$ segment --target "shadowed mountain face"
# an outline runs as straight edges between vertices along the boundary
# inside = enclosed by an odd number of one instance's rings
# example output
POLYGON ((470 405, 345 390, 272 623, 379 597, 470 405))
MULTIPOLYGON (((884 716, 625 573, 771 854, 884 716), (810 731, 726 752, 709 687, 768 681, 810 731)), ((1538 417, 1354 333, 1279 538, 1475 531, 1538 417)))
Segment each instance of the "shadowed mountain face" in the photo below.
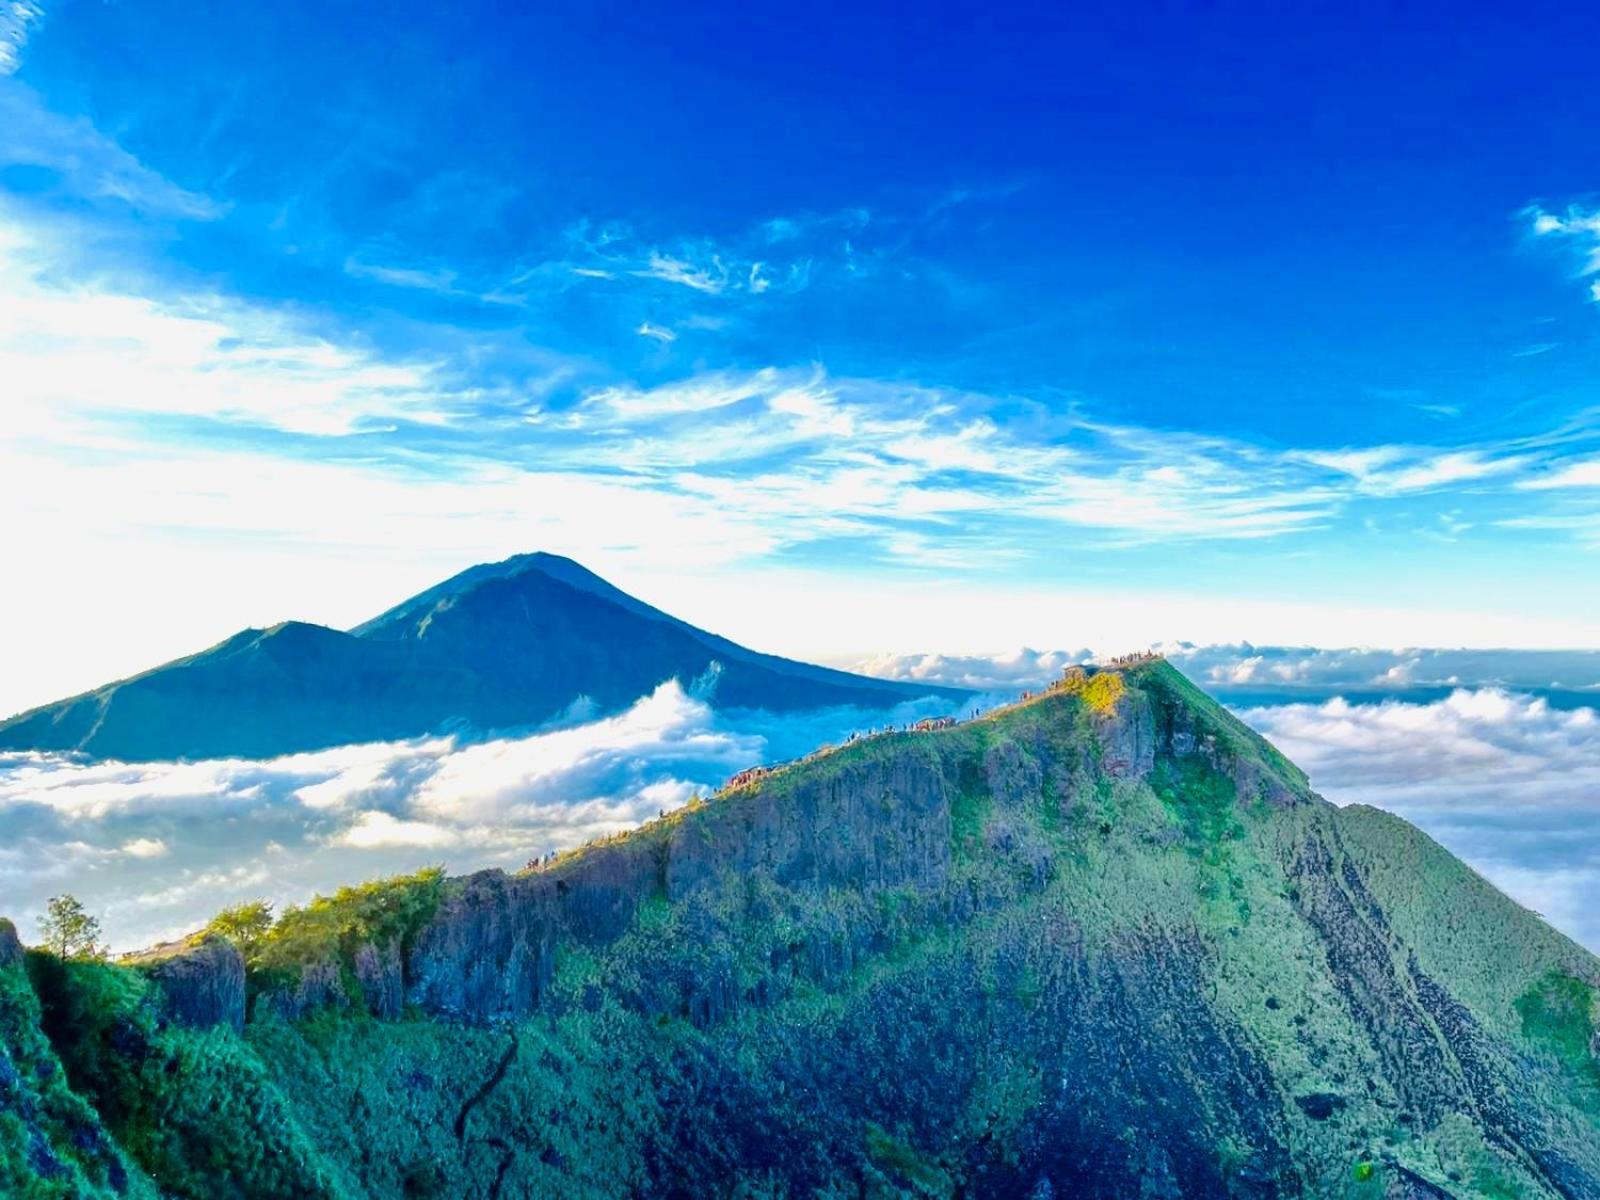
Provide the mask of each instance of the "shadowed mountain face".
POLYGON ((486 731, 525 727, 550 719, 585 695, 603 712, 621 708, 670 678, 706 681, 720 706, 788 711, 842 705, 883 708, 933 693, 957 700, 960 691, 881 681, 756 653, 684 623, 629 597, 570 560, 536 553, 470 569, 348 632, 297 622, 242 632, 213 648, 84 695, 35 709, 0 724, 0 749, 79 751, 98 757, 143 761, 231 756, 264 757, 355 742, 398 739, 458 728, 486 731))
POLYGON ((352 891, 288 916, 245 955, 211 939, 117 966, 61 963, 0 940, 0 1193, 38 1195, 398 1197, 1238 1197, 1376 1200, 1600 1197, 1600 962, 1510 901, 1409 825, 1369 808, 1334 809, 1309 791, 1303 774, 1162 662, 1071 679, 1040 698, 952 728, 876 736, 828 751, 528 873, 414 877, 352 891))

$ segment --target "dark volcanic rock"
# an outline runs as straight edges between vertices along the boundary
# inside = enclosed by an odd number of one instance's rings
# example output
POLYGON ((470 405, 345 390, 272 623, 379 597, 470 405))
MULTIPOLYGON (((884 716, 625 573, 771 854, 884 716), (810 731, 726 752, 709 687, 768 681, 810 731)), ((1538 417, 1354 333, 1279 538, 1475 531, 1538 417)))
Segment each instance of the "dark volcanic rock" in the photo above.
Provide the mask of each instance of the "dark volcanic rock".
POLYGON ((1319 1092, 1295 1097, 1296 1104, 1312 1119, 1320 1121, 1327 1120, 1346 1106, 1345 1098, 1335 1093, 1319 1092))
MULTIPOLYGON (((912 753, 861 763, 829 764, 797 781, 764 781, 645 836, 594 849, 575 860, 519 877, 488 870, 461 881, 417 939, 407 966, 409 1000, 428 1011, 477 1022, 519 1018, 532 1011, 550 983, 559 939, 604 947, 626 930, 641 904, 656 896, 678 903, 734 879, 762 877, 789 888, 849 887, 866 891, 895 886, 936 887, 946 878, 950 853, 950 785, 938 756, 914 747, 912 753)), ((729 1011, 739 990, 726 972, 686 985, 697 1022, 729 1011)), ((857 952, 851 936, 806 940, 805 953, 820 974, 831 976, 847 971, 857 952)))
POLYGON ((404 1006, 404 985, 399 941, 396 937, 380 947, 367 942, 358 948, 354 958, 354 971, 368 1010, 374 1015, 386 1019, 392 1019, 399 1016, 404 1006))
POLYGON ((325 959, 306 965, 294 985, 279 987, 263 993, 255 1002, 254 1011, 257 1016, 271 1015, 293 1022, 323 1007, 347 1007, 351 1000, 344 984, 343 972, 338 961, 325 959))
POLYGON ((553 969, 557 893, 554 880, 541 875, 512 878, 499 871, 485 871, 464 879, 418 938, 408 963, 409 999, 427 1011, 478 1022, 518 1017, 531 1011, 549 982, 553 969))
POLYGON ((207 1028, 223 1025, 236 1029, 242 1029, 245 1013, 245 972, 243 960, 236 948, 225 939, 212 935, 193 946, 176 950, 145 965, 146 973, 159 985, 165 1014, 176 1023, 193 1028, 207 1028))
POLYGON ((1147 697, 1138 693, 1126 695, 1110 713, 1096 713, 1092 720, 1102 748, 1105 773, 1115 778, 1145 778, 1152 772, 1158 748, 1166 748, 1176 754, 1189 753, 1192 749, 1183 739, 1192 735, 1174 733, 1171 727, 1161 728, 1156 719, 1157 715, 1147 697), (1174 749, 1174 737, 1184 750, 1174 749))

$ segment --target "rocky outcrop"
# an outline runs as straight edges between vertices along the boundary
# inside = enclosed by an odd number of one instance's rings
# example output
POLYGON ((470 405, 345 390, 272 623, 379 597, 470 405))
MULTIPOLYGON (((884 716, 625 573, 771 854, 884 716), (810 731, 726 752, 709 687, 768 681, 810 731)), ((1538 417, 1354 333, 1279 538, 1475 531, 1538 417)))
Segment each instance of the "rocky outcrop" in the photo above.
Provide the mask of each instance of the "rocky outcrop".
POLYGON ((14 925, 9 919, 0 918, 0 970, 20 964, 24 961, 24 951, 14 925))
POLYGON ((1277 808, 1290 808, 1314 799, 1303 774, 1253 731, 1236 722, 1219 721, 1214 702, 1198 694, 1191 696, 1194 687, 1183 680, 1180 686, 1161 687, 1148 696, 1140 695, 1129 711, 1138 712, 1137 703, 1144 703, 1149 713, 1149 728, 1156 756, 1177 763, 1198 758, 1212 770, 1229 778, 1242 805, 1260 801, 1277 808))
POLYGON ((369 942, 359 947, 354 957, 354 973, 367 1009, 374 1015, 382 1019, 394 1019, 400 1015, 404 1006, 404 984, 399 940, 395 937, 380 947, 369 942))
POLYGON ((305 966, 293 984, 268 989, 261 994, 254 1004, 254 1016, 272 1016, 292 1021, 324 1007, 347 1007, 351 999, 344 985, 343 970, 335 959, 322 959, 305 966))
MULTIPOLYGON (((557 944, 566 941, 592 947, 608 945, 628 928, 641 904, 657 896, 676 904, 717 888, 726 880, 759 877, 792 888, 845 888, 866 893, 892 886, 936 887, 945 879, 950 859, 950 784, 943 760, 923 742, 900 755, 824 764, 796 779, 769 779, 620 843, 593 848, 572 861, 519 877, 488 870, 460 881, 418 938, 406 966, 407 998, 426 1011, 479 1023, 517 1019, 534 1010, 553 977, 557 944)), ((694 1019, 706 1022, 732 1007, 732 980, 709 976, 694 987, 694 1019)))
POLYGON ((418 938, 408 964, 408 1000, 429 1012, 475 1022, 512 1019, 530 1013, 553 976, 558 897, 557 880, 543 876, 509 877, 500 871, 485 871, 462 880, 418 938))
POLYGON ((1159 748, 1173 749, 1171 731, 1159 728, 1151 701, 1141 693, 1129 692, 1123 694, 1110 710, 1094 712, 1093 723, 1102 752, 1102 769, 1113 778, 1145 778, 1152 772, 1159 748))
POLYGON ((159 987, 164 1015, 177 1024, 198 1029, 226 1026, 237 1030, 243 1027, 245 1012, 245 970, 243 960, 237 949, 223 938, 212 935, 196 944, 182 947, 140 964, 159 987))

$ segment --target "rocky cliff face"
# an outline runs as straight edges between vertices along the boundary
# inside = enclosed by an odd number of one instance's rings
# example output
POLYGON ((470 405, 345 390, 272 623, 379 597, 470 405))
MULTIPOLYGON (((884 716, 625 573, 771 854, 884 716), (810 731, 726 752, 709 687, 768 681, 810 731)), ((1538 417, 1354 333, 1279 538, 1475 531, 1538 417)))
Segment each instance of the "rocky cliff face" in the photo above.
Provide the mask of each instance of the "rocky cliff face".
MULTIPOLYGON (((1035 700, 953 729, 871 738, 773 774, 526 874, 486 872, 441 883, 423 907, 364 896, 371 912, 416 911, 415 920, 347 931, 292 970, 257 970, 253 1018, 235 1035, 231 968, 210 945, 149 972, 171 1027, 116 1023, 62 1060, 122 1143, 146 1148, 147 1131, 128 1117, 205 1086, 282 1098, 270 1122, 237 1117, 252 1162, 196 1173, 194 1151, 140 1152, 139 1171, 178 1194, 373 1196, 909 1196, 1381 1198, 1600 1197, 1600 1069, 1593 1056, 1600 963, 1511 903, 1408 825, 1368 809, 1335 810, 1310 793, 1303 775, 1163 663, 1085 677, 1035 700), (97 1073, 157 1052, 177 1066, 118 1074, 117 1100, 97 1073), (225 1070, 207 1056, 233 1046, 225 1070)), ((54 980, 46 1013, 71 1006, 71 981, 54 980)), ((184 1144, 233 1144, 201 1121, 184 1144)))
POLYGON ((170 1019, 189 1028, 204 1029, 220 1026, 241 1030, 244 1024, 246 983, 244 962, 238 950, 223 938, 211 935, 192 945, 181 945, 145 958, 141 964, 158 986, 164 1013, 170 1019))
POLYGON ((630 928, 641 906, 657 898, 676 905, 752 879, 813 892, 840 887, 869 895, 891 887, 937 888, 946 878, 950 856, 951 772, 934 748, 923 742, 891 757, 843 760, 793 778, 739 788, 720 802, 533 874, 512 877, 488 871, 464 880, 418 940, 409 962, 410 1001, 428 1012, 477 1021, 519 1019, 534 1011, 551 982, 558 944, 604 948, 630 928))

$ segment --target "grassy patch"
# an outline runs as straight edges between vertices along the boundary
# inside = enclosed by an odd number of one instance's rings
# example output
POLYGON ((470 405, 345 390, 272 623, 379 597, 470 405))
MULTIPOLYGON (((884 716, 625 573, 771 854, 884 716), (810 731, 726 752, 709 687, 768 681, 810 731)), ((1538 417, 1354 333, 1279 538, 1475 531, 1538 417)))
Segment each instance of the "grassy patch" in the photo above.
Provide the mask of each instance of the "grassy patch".
POLYGON ((1590 1046, 1596 1034, 1596 990, 1584 981, 1552 970, 1536 981, 1515 1002, 1524 1035, 1552 1052, 1570 1069, 1592 1074, 1599 1074, 1590 1046))

